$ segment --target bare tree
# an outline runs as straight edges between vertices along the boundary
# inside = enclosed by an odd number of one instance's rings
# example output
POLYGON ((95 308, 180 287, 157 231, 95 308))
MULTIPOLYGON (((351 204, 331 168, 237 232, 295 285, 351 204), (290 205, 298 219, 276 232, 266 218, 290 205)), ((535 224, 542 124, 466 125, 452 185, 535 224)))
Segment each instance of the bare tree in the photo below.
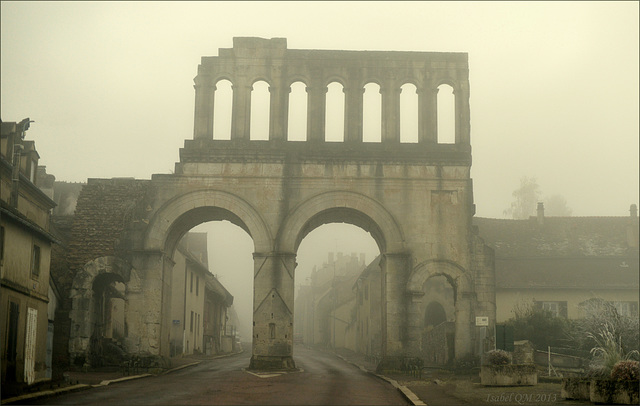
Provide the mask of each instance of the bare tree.
POLYGON ((510 216, 514 219, 526 219, 530 216, 535 214, 538 200, 541 193, 540 188, 535 178, 530 178, 526 177, 521 178, 520 187, 513 192, 512 195, 515 199, 511 204, 511 206, 503 211, 503 214, 510 216))
POLYGON ((545 210, 545 214, 551 216, 571 216, 572 212, 572 209, 568 207, 566 199, 561 194, 556 194, 546 198, 544 204, 545 210))

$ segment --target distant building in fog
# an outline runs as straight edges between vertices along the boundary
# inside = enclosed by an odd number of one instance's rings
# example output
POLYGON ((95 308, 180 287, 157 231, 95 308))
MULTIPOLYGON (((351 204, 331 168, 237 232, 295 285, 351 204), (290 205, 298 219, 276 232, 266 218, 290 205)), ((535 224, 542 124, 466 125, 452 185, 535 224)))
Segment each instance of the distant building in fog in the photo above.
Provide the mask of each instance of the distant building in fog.
POLYGON ((328 261, 320 267, 314 267, 308 284, 302 285, 295 300, 294 325, 294 333, 305 345, 317 345, 331 348, 335 347, 355 349, 356 329, 356 322, 353 311, 355 302, 352 288, 358 277, 365 267, 365 259, 362 253, 359 258, 355 252, 348 257, 339 252, 336 259, 333 252, 328 254, 328 261))

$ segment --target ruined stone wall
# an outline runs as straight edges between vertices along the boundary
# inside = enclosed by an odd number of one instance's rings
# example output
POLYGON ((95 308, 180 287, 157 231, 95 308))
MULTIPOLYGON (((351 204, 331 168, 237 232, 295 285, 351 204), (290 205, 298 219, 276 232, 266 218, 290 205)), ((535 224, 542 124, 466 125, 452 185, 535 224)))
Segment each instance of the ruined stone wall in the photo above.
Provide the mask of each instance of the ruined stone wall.
POLYGON ((90 261, 96 258, 121 254, 130 248, 129 237, 125 233, 135 219, 135 211, 140 209, 139 205, 147 190, 148 180, 117 179, 90 179, 79 195, 69 242, 69 260, 71 271, 74 272, 90 261))

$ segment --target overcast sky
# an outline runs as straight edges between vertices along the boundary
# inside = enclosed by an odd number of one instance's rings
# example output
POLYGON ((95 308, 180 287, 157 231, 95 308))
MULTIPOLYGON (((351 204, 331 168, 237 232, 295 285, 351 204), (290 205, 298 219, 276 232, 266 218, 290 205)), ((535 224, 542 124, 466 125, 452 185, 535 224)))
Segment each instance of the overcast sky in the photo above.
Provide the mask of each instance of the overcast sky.
MULTIPOLYGON (((43 166, 60 181, 85 182, 87 178, 133 177, 148 180, 154 173, 171 173, 184 140, 193 136, 194 79, 201 56, 216 56, 219 48, 231 48, 233 36, 285 37, 289 49, 379 50, 465 52, 469 53, 474 194, 478 217, 502 217, 522 176, 536 177, 544 196, 562 194, 576 216, 628 216, 629 204, 638 203, 639 43, 638 2, 175 2, 1 2, 1 120, 5 121, 35 120, 26 138, 35 141, 43 166)), ((353 249, 330 238, 327 246, 348 252, 353 249)))

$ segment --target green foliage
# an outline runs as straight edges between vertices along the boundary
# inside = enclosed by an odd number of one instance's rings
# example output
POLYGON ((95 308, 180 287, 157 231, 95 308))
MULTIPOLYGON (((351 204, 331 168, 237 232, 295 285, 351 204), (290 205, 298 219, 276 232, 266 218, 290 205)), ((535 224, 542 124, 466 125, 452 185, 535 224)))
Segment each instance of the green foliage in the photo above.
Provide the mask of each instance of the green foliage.
POLYGON ((488 352, 486 358, 488 364, 493 365, 505 365, 510 364, 511 358, 509 353, 503 350, 493 350, 488 352))
POLYGON ((619 380, 640 380, 640 362, 636 361, 628 360, 620 361, 613 366, 611 373, 611 378, 619 380))
POLYGON ((543 309, 529 302, 524 302, 518 304, 515 308, 515 317, 508 320, 505 324, 513 326, 514 330, 514 340, 529 340, 536 349, 543 350, 547 350, 548 346, 560 347, 565 345, 567 341, 565 332, 569 322, 564 318, 555 316, 549 311, 543 309))

